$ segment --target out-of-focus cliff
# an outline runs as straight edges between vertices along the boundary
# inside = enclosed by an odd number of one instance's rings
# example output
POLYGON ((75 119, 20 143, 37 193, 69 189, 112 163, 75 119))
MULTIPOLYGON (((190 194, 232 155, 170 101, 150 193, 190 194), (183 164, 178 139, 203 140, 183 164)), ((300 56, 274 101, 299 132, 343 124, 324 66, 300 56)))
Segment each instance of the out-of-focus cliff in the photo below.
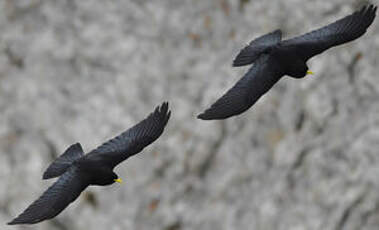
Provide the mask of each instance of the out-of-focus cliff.
POLYGON ((302 80, 284 78, 249 111, 240 116, 223 121, 203 121, 195 119, 196 115, 210 105, 240 78, 249 68, 231 68, 232 60, 245 43, 258 36, 279 28, 283 30, 286 39, 330 23, 360 7, 364 1, 352 0, 317 1, 305 0, 162 0, 158 1, 138 0, 81 1, 69 0, 54 1, 40 0, 2 0, 0 4, 0 180, 0 229, 61 230, 91 229, 186 230, 286 229, 328 230, 377 229, 379 224, 379 25, 377 19, 363 37, 356 41, 328 51, 308 62, 315 75, 302 80), (170 101, 172 117, 162 137, 138 155, 121 164, 115 171, 126 183, 103 187, 91 187, 55 219, 31 226, 4 226, 42 193, 54 181, 41 181, 42 174, 51 161, 73 143, 80 142, 86 152, 125 130, 143 118, 164 100, 170 101))

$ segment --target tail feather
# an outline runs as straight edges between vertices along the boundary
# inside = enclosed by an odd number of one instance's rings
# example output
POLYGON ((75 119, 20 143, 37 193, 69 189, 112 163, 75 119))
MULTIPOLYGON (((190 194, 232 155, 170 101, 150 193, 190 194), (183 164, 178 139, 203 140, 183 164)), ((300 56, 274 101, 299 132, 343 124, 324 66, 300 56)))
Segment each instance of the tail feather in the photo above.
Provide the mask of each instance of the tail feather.
POLYGON ((281 30, 276 30, 272 32, 264 35, 255 39, 249 43, 246 47, 242 49, 233 62, 233 66, 238 67, 238 66, 242 66, 254 63, 260 56, 262 53, 266 52, 267 49, 274 45, 275 45, 280 42, 282 37, 282 33, 281 30))
POLYGON ((69 168, 74 161, 80 158, 84 155, 84 153, 80 144, 81 143, 77 143, 72 145, 47 168, 43 175, 43 179, 48 179, 60 176, 61 175, 69 168))

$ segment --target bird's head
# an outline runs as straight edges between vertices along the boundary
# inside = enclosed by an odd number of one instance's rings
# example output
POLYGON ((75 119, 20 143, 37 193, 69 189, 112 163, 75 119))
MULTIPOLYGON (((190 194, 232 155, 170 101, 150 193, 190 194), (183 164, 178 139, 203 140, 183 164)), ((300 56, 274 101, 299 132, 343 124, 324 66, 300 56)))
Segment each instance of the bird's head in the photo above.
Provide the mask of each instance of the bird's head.
POLYGON ((311 71, 309 69, 306 63, 301 60, 297 60, 288 65, 287 71, 287 75, 288 75, 295 78, 303 78, 308 75, 312 75, 315 74, 311 71))
POLYGON ((118 177, 118 175, 117 174, 113 172, 113 179, 112 177, 113 183, 116 182, 121 184, 122 183, 122 179, 118 177))
POLYGON ((122 181, 118 176, 117 174, 110 170, 100 170, 100 169, 95 172, 97 173, 93 175, 93 180, 91 184, 97 185, 101 185, 103 186, 112 184, 116 182, 121 183, 122 181))

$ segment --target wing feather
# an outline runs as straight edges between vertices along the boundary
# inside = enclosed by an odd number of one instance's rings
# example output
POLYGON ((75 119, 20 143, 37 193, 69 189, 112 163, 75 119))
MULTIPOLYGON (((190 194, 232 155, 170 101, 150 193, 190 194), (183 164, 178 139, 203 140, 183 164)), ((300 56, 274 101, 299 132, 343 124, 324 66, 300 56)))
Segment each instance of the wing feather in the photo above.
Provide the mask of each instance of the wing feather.
POLYGON ((256 101, 270 89, 284 74, 280 66, 271 59, 269 55, 262 55, 242 78, 230 89, 209 108, 197 117, 203 120, 216 120, 225 119, 242 113, 254 105, 256 101))
POLYGON ((360 10, 337 21, 324 27, 294 38, 282 42, 282 45, 292 47, 298 55, 299 55, 306 61, 314 56, 323 52, 331 47, 340 45, 358 38, 364 34, 375 19, 377 7, 373 5, 369 5, 364 7, 360 10))
POLYGON ((22 213, 16 218, 7 224, 9 225, 22 224, 34 224, 42 221, 48 219, 50 219, 56 216, 61 212, 72 202, 76 199, 85 188, 89 185, 89 181, 81 175, 76 167, 72 167, 66 172, 34 202, 22 213))
POLYGON ((168 109, 168 103, 166 102, 160 106, 156 107, 155 111, 151 113, 148 117, 143 120, 136 125, 124 132, 118 136, 108 141, 97 148, 87 155, 88 158, 95 157, 100 157, 101 160, 113 168, 118 164, 130 157, 138 153, 157 139, 162 134, 167 123, 170 117, 171 112, 168 109))
POLYGON ((247 46, 242 49, 234 60, 233 62, 233 66, 242 66, 251 64, 255 62, 266 50, 280 42, 282 37, 282 33, 281 30, 276 30, 272 32, 267 34, 266 34, 251 41, 247 46))

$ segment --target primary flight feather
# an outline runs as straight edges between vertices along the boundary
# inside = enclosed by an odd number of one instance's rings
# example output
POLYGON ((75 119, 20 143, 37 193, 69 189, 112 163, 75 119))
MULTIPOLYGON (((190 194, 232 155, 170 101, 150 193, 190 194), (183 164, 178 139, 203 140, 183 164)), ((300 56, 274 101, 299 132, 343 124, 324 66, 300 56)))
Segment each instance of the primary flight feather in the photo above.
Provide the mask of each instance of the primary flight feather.
POLYGON ((35 201, 22 213, 16 218, 7 224, 9 225, 22 224, 34 224, 55 217, 80 195, 80 193, 90 185, 109 185, 115 182, 121 182, 117 175, 113 172, 113 168, 126 159, 140 152, 147 146, 156 140, 163 132, 171 113, 168 109, 168 103, 165 102, 146 118, 136 125, 118 136, 110 140, 89 153, 85 155, 79 143, 72 145, 58 158, 50 165, 43 175, 43 179, 47 179, 60 176, 56 182, 44 192, 42 196, 35 201))
POLYGON ((254 40, 244 48, 242 49, 233 62, 233 66, 242 66, 255 63, 246 74, 229 90, 209 108, 197 117, 200 119, 207 120, 213 120, 224 119, 241 114, 248 109, 278 81, 285 75, 296 78, 303 78, 308 74, 312 74, 306 63, 309 59, 321 53, 330 48, 356 39, 363 35, 375 19, 377 7, 372 5, 368 5, 350 15, 324 27, 294 38, 288 40, 282 41, 282 34, 280 29, 260 37, 254 40))

